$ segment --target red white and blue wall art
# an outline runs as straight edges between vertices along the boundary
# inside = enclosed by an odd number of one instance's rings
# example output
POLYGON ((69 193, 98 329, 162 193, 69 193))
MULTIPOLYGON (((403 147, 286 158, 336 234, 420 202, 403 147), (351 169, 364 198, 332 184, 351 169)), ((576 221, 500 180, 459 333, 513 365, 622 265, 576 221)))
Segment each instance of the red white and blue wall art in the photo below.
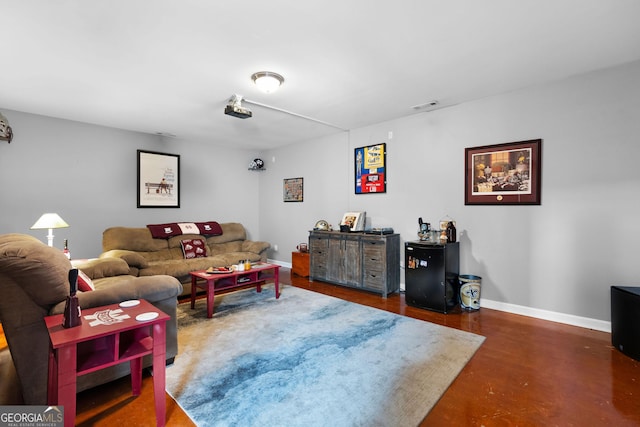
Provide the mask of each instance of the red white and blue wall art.
POLYGON ((385 193, 387 185, 386 150, 386 143, 382 143, 374 145, 357 148, 354 151, 355 175, 355 194, 385 193))

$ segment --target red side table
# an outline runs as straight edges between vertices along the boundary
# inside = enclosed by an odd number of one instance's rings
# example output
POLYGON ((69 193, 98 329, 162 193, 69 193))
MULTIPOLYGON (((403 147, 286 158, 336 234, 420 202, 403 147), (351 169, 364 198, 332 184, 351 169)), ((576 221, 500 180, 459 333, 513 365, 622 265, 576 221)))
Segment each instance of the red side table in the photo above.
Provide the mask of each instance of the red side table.
POLYGON ((94 308, 82 311, 82 325, 71 328, 62 328, 63 318, 62 314, 44 317, 51 343, 49 355, 48 405, 62 405, 64 409, 65 426, 75 425, 76 405, 76 377, 124 362, 130 362, 132 385, 132 394, 136 396, 141 393, 142 373, 142 357, 151 353, 153 358, 153 373, 154 395, 157 426, 164 426, 166 416, 165 393, 166 322, 171 317, 143 299, 137 305, 125 307, 116 304, 94 308))

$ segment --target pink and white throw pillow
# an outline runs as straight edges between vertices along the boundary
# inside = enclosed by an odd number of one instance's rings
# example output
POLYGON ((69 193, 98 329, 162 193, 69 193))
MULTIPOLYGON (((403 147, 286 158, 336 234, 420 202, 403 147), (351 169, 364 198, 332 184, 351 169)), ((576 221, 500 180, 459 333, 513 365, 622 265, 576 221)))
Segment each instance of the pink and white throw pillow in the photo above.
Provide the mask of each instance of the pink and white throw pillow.
POLYGON ((203 257, 207 257, 206 251, 206 247, 205 243, 203 239, 186 239, 181 241, 181 245, 183 253, 185 259, 190 259, 203 257))

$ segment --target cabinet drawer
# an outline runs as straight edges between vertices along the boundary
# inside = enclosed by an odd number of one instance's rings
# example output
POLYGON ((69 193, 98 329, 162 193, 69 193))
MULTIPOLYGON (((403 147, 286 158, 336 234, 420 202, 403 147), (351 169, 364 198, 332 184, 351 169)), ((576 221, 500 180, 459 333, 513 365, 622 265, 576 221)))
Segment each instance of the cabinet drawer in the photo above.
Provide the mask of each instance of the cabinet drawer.
POLYGON ((374 264, 378 263, 383 264, 386 260, 386 252, 384 251, 384 247, 365 247, 364 254, 364 258, 363 260, 365 264, 369 263, 374 264))
POLYGON ((310 253, 312 257, 319 258, 317 257, 322 257, 326 258, 326 257, 328 253, 328 249, 329 248, 325 247, 312 246, 309 253, 310 253))
POLYGON ((325 261, 327 259, 328 251, 315 250, 311 250, 309 254, 311 260, 315 262, 321 261, 325 261))
POLYGON ((310 252, 326 252, 328 247, 328 239, 324 238, 314 237, 310 237, 309 240, 309 246, 310 252))
POLYGON ((371 238, 363 240, 363 247, 366 251, 366 248, 372 248, 376 247, 384 249, 386 245, 386 241, 383 239, 374 239, 371 238))
POLYGON ((384 262, 386 257, 386 246, 384 242, 376 241, 364 241, 363 244, 363 253, 365 257, 365 260, 370 259, 380 262, 384 262))
POLYGON ((326 264, 315 263, 311 265, 310 272, 310 276, 314 278, 322 280, 327 278, 327 268, 326 264))
POLYGON ((371 289, 380 291, 384 290, 385 286, 385 276, 383 272, 379 271, 366 271, 363 275, 363 287, 371 289))

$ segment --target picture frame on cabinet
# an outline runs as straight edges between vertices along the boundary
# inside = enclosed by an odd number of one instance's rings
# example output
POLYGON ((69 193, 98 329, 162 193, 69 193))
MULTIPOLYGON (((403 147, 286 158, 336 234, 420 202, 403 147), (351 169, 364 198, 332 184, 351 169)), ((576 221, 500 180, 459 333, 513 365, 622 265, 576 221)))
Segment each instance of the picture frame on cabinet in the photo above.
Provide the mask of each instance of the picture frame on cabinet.
POLYGON ((137 208, 180 208, 180 155, 157 152, 153 151, 137 150, 137 208))
POLYGON ((524 141, 465 148, 465 205, 541 205, 541 171, 542 139, 524 141))
POLYGON ((341 229, 343 225, 344 226, 349 227, 350 232, 364 231, 366 218, 366 212, 348 212, 344 214, 342 219, 340 223, 341 229))

